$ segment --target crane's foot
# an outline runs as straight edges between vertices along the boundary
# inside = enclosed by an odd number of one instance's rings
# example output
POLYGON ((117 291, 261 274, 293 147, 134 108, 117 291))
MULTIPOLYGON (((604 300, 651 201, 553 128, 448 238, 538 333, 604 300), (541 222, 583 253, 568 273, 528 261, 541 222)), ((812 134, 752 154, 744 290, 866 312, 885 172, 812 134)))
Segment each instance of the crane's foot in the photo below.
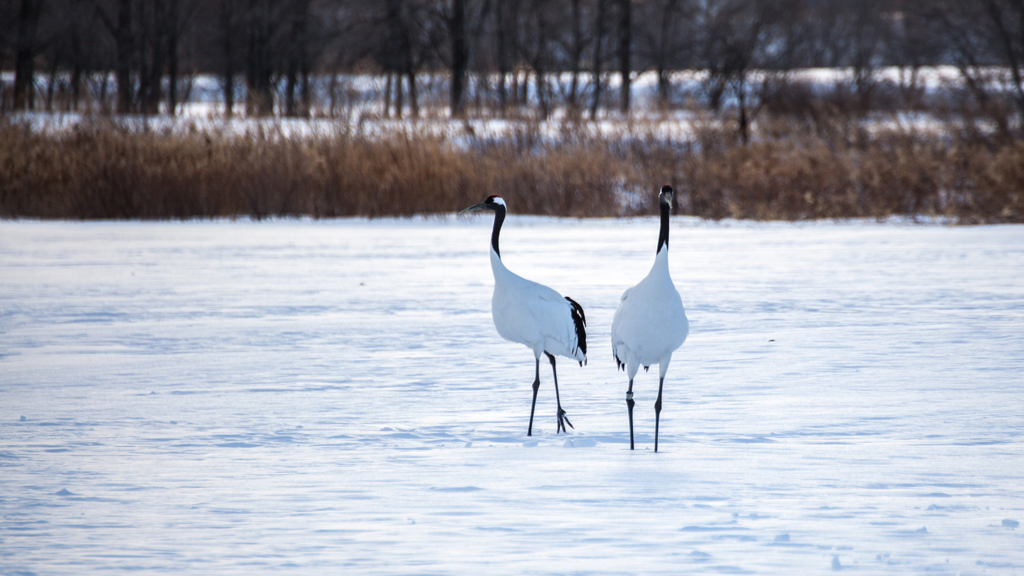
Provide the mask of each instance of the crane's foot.
POLYGON ((556 435, 559 432, 567 432, 565 425, 568 424, 570 428, 574 428, 567 416, 565 411, 559 406, 557 415, 558 419, 558 423, 556 431, 556 435))

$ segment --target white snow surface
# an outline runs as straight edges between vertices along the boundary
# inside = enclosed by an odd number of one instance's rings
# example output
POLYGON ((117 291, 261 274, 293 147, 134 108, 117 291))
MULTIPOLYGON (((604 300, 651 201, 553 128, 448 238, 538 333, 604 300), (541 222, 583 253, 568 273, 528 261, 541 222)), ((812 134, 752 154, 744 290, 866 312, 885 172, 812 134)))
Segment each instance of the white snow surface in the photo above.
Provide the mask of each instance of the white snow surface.
POLYGON ((848 569, 865 574, 1024 574, 1024 370, 1024 226, 957 227, 867 223, 757 224, 673 218, 671 271, 691 322, 690 336, 674 356, 666 382, 659 454, 652 451, 656 373, 639 373, 635 387, 637 451, 629 452, 624 375, 616 372, 609 341, 610 322, 620 294, 649 271, 657 242, 657 218, 580 221, 512 215, 502 231, 503 258, 511 270, 575 298, 587 310, 589 366, 559 363, 561 400, 576 430, 557 436, 551 369, 543 365, 534 437, 526 438, 534 363, 529 349, 500 340, 490 318, 489 218, 388 220, 139 222, 0 222, 0 574, 174 573, 545 574, 815 574, 848 569))

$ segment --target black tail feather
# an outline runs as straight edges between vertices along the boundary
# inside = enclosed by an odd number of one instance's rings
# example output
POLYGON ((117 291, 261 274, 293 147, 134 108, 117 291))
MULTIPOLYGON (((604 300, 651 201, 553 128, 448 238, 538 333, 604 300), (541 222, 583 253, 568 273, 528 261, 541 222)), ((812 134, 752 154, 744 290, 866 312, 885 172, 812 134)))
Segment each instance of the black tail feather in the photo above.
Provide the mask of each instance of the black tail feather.
POLYGON ((572 307, 572 317, 574 322, 577 339, 577 347, 586 355, 587 351, 585 325, 586 321, 584 311, 581 305, 566 295, 565 299, 569 302, 572 307))

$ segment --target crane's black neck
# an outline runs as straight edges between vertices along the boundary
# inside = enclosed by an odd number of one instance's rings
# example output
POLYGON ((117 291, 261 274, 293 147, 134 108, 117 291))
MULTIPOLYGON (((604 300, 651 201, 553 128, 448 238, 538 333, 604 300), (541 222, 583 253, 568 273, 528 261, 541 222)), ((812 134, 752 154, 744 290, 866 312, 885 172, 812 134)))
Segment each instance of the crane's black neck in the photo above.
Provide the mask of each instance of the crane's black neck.
POLYGON ((659 239, 656 254, 661 252, 663 246, 667 251, 669 242, 669 218, 671 207, 670 203, 661 200, 660 204, 661 218, 659 239))
POLYGON ((506 208, 500 204, 496 204, 493 209, 495 213, 494 223, 492 231, 491 244, 493 249, 500 259, 499 240, 499 236, 502 224, 506 215, 506 208))

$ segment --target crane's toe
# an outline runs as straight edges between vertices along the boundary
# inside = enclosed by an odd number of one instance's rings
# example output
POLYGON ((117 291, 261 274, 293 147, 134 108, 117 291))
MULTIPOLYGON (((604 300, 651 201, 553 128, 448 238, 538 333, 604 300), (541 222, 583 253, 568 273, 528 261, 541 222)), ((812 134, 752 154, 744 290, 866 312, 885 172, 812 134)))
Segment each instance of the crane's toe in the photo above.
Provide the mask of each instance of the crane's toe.
POLYGON ((565 425, 568 424, 570 428, 574 428, 567 416, 565 411, 559 406, 557 415, 558 419, 558 426, 555 433, 562 432, 567 432, 565 425))

